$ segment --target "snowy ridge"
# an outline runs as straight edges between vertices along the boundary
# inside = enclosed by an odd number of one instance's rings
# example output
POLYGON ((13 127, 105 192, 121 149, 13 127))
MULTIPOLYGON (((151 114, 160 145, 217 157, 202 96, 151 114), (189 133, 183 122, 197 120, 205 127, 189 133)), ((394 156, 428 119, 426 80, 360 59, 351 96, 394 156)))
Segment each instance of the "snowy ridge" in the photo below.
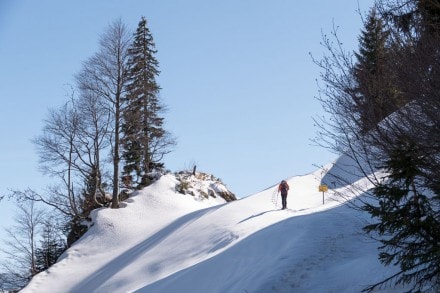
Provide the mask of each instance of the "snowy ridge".
MULTIPOLYGON (((129 200, 120 210, 103 209, 94 213, 94 226, 62 256, 58 263, 45 272, 38 274, 22 292, 209 292, 359 292, 367 285, 374 283, 391 274, 393 269, 383 267, 377 260, 377 244, 363 235, 361 231, 367 220, 366 215, 362 215, 344 205, 330 191, 326 194, 324 206, 318 187, 322 178, 321 170, 308 175, 293 177, 287 180, 291 188, 288 198, 288 210, 280 210, 272 202, 277 190, 277 185, 251 196, 236 201, 220 204, 216 201, 197 201, 190 195, 185 195, 175 192, 176 178, 172 175, 167 175, 129 200)), ((385 290, 380 292, 401 292, 402 288, 385 290)))

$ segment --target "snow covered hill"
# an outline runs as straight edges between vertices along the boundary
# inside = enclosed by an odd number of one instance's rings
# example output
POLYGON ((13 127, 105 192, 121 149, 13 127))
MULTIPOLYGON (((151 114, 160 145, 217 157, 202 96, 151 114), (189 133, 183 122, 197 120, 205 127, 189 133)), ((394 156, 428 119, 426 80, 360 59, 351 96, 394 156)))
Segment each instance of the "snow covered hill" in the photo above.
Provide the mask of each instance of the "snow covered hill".
MULTIPOLYGON (((322 178, 321 170, 308 175, 292 177, 287 180, 291 188, 288 198, 288 210, 279 210, 280 200, 277 196, 277 185, 251 196, 227 203, 216 200, 195 200, 194 196, 176 192, 177 178, 173 175, 167 175, 130 199, 118 210, 102 209, 93 214, 94 226, 61 257, 58 263, 45 272, 38 274, 22 292, 57 292, 244 292, 360 292, 365 286, 379 281, 393 273, 393 268, 385 268, 377 260, 377 243, 366 237, 360 232, 368 217, 344 205, 329 191, 326 195, 324 205, 318 187, 322 178)), ((383 288, 381 292, 401 292, 402 288, 383 288)))

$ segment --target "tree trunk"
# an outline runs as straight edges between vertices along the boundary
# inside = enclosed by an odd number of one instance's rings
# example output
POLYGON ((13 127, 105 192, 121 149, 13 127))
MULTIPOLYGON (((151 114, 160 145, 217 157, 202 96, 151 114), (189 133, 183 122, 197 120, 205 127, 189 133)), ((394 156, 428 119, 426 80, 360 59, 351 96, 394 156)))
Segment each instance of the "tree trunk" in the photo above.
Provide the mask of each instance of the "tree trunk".
POLYGON ((119 206, 119 163, 120 159, 119 154, 119 130, 120 110, 120 97, 118 94, 116 97, 115 121, 115 132, 114 134, 115 138, 114 147, 113 168, 113 191, 111 208, 118 208, 119 206))

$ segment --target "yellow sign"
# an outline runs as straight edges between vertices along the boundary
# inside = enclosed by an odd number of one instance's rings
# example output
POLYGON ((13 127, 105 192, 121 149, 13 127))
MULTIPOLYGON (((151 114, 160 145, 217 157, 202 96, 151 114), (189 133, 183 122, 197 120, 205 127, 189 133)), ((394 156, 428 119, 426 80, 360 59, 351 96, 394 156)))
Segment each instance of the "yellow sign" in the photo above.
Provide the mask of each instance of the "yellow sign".
POLYGON ((319 188, 319 192, 327 192, 328 190, 328 186, 326 185, 320 185, 319 188))

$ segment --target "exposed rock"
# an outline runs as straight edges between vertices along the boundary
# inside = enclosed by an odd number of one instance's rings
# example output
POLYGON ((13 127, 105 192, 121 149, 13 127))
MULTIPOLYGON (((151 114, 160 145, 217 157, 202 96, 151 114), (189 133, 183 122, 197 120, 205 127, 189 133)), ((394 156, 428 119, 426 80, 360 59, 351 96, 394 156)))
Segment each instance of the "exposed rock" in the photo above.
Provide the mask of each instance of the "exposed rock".
POLYGON ((218 178, 210 174, 205 173, 201 172, 197 172, 193 173, 188 171, 182 171, 175 174, 176 178, 179 182, 176 186, 176 191, 183 194, 189 194, 193 196, 198 200, 206 200, 210 197, 215 198, 219 197, 224 199, 227 203, 236 199, 235 195, 232 192, 228 190, 224 183, 218 178))

